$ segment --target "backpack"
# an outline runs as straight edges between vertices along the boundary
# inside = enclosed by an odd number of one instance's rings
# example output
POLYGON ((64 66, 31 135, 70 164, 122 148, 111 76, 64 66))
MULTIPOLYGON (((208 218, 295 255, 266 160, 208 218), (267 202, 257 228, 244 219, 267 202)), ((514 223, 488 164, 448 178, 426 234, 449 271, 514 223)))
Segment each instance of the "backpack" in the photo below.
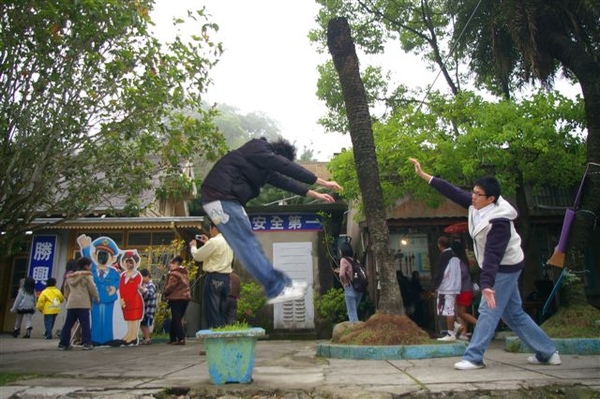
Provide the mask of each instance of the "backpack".
POLYGON ((353 288, 358 292, 364 293, 367 289, 368 283, 365 267, 357 260, 346 256, 346 260, 348 260, 352 266, 352 276, 351 283, 353 288))

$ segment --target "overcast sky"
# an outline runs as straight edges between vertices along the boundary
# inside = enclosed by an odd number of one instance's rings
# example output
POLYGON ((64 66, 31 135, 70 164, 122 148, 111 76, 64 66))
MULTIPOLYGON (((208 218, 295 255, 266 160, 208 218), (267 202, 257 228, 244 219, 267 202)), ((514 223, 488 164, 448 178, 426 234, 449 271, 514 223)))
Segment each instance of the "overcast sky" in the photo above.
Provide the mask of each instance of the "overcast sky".
POLYGON ((350 138, 346 135, 327 133, 316 121, 326 113, 325 105, 316 98, 317 66, 329 58, 329 54, 318 54, 307 38, 309 30, 316 26, 314 20, 318 7, 313 0, 157 0, 153 15, 159 35, 167 38, 173 33, 172 16, 185 17, 187 9, 196 9, 203 3, 212 16, 211 20, 220 26, 219 32, 214 38, 223 43, 225 51, 210 75, 214 81, 207 94, 208 102, 225 103, 234 106, 244 113, 255 111, 263 112, 280 123, 282 135, 291 141, 295 141, 300 153, 305 145, 314 149, 316 157, 323 161, 329 160, 334 153, 345 147, 350 147, 350 138))
MULTIPOLYGON (((152 15, 159 37, 170 39, 175 32, 171 21, 174 16, 186 18, 186 10, 195 10, 205 5, 208 13, 212 15, 210 21, 218 24, 220 29, 213 39, 222 42, 225 50, 219 62, 210 74, 214 82, 206 96, 207 102, 225 103, 237 108, 243 113, 258 111, 279 122, 283 136, 296 143, 300 154, 304 146, 314 149, 316 158, 325 162, 343 147, 351 147, 350 136, 325 132, 316 121, 326 113, 325 105, 316 98, 317 66, 329 58, 329 54, 318 54, 307 38, 309 30, 316 26, 314 20, 319 6, 312 0, 156 0, 155 9, 152 15)), ((395 73, 394 80, 398 83, 423 86, 433 83, 436 74, 428 71, 418 59, 411 55, 406 55, 397 48, 387 49, 385 57, 379 60, 395 73)), ((440 77, 436 82, 435 88, 444 88, 444 83, 440 77)))

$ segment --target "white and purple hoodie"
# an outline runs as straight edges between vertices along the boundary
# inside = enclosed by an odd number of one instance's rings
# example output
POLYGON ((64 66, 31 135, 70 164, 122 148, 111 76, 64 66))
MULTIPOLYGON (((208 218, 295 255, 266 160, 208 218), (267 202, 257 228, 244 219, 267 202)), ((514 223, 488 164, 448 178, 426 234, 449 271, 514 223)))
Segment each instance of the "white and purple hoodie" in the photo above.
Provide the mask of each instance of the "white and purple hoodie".
POLYGON ((478 211, 472 207, 471 192, 463 190, 442 179, 434 177, 428 183, 447 198, 468 210, 468 222, 469 232, 474 242, 474 252, 478 263, 481 269, 480 280, 480 289, 493 288, 497 273, 512 273, 519 272, 524 266, 524 256, 521 246, 521 239, 514 227, 514 221, 519 214, 510 203, 500 196, 496 203, 489 204, 483 215, 475 225, 474 220, 474 213, 478 211))

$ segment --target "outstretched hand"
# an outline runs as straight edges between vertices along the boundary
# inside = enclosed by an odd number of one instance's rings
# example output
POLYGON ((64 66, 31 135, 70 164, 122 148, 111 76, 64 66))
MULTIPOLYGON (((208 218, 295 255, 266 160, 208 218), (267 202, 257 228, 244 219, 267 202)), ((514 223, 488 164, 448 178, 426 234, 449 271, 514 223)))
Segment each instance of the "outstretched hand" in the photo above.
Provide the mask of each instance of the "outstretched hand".
POLYGON ((422 171, 420 162, 415 158, 412 158, 412 157, 408 159, 409 162, 413 164, 415 168, 415 172, 418 173, 421 171, 422 171))
POLYGON ((327 188, 334 191, 340 191, 343 189, 337 182, 333 181, 327 181, 319 177, 315 183, 319 185, 327 188))

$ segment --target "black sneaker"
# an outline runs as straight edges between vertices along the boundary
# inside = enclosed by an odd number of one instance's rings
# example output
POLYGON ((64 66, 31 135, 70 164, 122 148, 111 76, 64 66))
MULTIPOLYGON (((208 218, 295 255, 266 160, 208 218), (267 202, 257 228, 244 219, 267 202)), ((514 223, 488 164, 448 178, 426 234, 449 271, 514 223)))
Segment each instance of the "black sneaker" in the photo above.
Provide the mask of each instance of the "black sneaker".
POLYGON ((87 344, 86 345, 82 345, 82 350, 92 350, 94 349, 93 345, 87 344))
POLYGON ((58 346, 58 350, 64 351, 72 349, 71 348, 70 346, 66 346, 59 344, 58 346))

